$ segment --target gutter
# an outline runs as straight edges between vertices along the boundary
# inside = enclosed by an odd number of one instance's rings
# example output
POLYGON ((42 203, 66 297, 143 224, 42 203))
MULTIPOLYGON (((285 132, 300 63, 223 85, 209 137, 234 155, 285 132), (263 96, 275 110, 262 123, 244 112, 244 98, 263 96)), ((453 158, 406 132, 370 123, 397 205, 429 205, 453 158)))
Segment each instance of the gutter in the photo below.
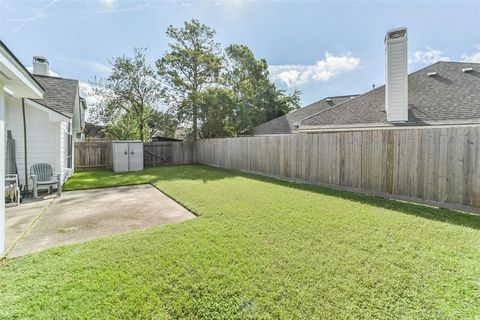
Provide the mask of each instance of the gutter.
POLYGON ((2 41, 0 39, 0 48, 4 50, 7 54, 19 68, 23 71, 25 76, 34 82, 34 83, 40 91, 44 92, 46 91, 45 89, 26 68, 2 41))
POLYGON ((430 129, 450 127, 475 127, 480 125, 480 121, 476 123, 450 123, 434 125, 414 126, 381 126, 347 127, 333 127, 329 128, 324 126, 302 126, 297 129, 300 133, 335 132, 341 132, 364 131, 387 130, 397 130, 420 129, 430 129))

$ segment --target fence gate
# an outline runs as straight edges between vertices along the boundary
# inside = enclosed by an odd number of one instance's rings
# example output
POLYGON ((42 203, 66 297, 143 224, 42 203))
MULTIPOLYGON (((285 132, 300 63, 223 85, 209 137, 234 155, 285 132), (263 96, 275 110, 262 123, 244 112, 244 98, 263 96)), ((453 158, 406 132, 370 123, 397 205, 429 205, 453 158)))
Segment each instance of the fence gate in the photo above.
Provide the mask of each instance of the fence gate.
POLYGON ((148 143, 144 143, 144 166, 154 166, 168 164, 173 164, 173 142, 150 142, 148 143))

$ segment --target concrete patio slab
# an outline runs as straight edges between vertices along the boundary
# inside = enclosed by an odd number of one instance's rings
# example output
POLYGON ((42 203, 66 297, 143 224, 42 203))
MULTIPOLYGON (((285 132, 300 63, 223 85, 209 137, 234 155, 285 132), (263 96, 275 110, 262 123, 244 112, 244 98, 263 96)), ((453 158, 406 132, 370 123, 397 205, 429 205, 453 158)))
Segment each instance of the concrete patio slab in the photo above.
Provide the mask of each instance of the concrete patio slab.
POLYGON ((54 196, 48 196, 43 198, 34 200, 30 198, 25 201, 21 204, 17 206, 13 206, 9 205, 6 209, 6 251, 7 253, 16 240, 30 227, 37 217, 41 215, 54 200, 54 196))
POLYGON ((102 236, 111 235, 161 224, 174 223, 194 218, 192 213, 168 197, 151 185, 139 185, 134 186, 78 191, 64 192, 61 197, 56 198, 33 226, 18 242, 8 254, 9 258, 16 257, 49 248, 96 238, 102 236))

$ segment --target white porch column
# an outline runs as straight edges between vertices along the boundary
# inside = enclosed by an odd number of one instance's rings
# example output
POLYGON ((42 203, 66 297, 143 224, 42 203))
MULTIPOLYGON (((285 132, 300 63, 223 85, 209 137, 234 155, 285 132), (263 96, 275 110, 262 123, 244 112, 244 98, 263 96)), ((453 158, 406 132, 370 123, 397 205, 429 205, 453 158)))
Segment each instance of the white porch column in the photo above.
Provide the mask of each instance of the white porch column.
POLYGON ((5 204, 5 189, 3 185, 5 180, 5 101, 4 84, 0 82, 0 184, 1 182, 0 189, 0 257, 5 250, 6 225, 5 204))

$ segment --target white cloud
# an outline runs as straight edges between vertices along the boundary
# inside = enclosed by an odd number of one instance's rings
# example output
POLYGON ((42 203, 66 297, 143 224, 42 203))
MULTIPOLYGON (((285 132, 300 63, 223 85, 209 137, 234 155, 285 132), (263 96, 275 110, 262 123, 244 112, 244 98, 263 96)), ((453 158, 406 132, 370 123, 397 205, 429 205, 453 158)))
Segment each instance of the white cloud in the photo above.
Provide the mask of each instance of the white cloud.
POLYGON ((478 51, 476 52, 463 54, 462 56, 462 60, 466 62, 469 62, 480 63, 480 44, 474 46, 478 51))
POLYGON ((279 81, 284 83, 289 87, 297 87, 305 84, 312 80, 317 81, 327 81, 336 76, 342 73, 352 71, 358 68, 360 64, 360 59, 351 55, 351 53, 347 53, 346 55, 338 55, 338 56, 325 52, 325 59, 317 61, 315 64, 309 65, 271 65, 269 68, 270 76, 273 81, 279 81))
POLYGON ((81 97, 85 98, 88 107, 94 106, 96 103, 100 101, 100 96, 96 95, 94 92, 93 88, 90 84, 83 82, 79 82, 79 86, 80 94, 81 97))
POLYGON ((95 72, 103 74, 107 74, 111 72, 111 67, 107 65, 97 62, 89 60, 73 58, 64 58, 65 61, 80 64, 84 67, 86 67, 91 70, 95 72))
POLYGON ((109 73, 112 71, 111 67, 108 66, 97 62, 84 60, 82 63, 99 72, 108 73, 109 73))
POLYGON ((87 104, 87 108, 85 116, 85 117, 88 122, 92 114, 93 109, 92 109, 99 101, 100 103, 101 98, 100 96, 95 94, 93 86, 87 83, 81 81, 80 80, 79 85, 80 96, 84 98, 85 99, 87 104))
POLYGON ((450 57, 442 55, 442 51, 435 49, 433 49, 427 46, 425 51, 420 50, 413 53, 413 58, 409 59, 409 63, 415 63, 430 64, 434 63, 438 61, 449 61, 450 57))
POLYGON ((100 0, 101 3, 109 8, 113 8, 113 7, 117 1, 118 0, 100 0))
MULTIPOLYGON (((112 6, 108 6, 108 9, 94 11, 91 13, 113 13, 130 12, 139 11, 150 6, 150 3, 144 3, 136 6, 120 8, 115 8, 115 7, 112 3, 112 6)), ((86 13, 89 13, 87 10, 86 13)))

